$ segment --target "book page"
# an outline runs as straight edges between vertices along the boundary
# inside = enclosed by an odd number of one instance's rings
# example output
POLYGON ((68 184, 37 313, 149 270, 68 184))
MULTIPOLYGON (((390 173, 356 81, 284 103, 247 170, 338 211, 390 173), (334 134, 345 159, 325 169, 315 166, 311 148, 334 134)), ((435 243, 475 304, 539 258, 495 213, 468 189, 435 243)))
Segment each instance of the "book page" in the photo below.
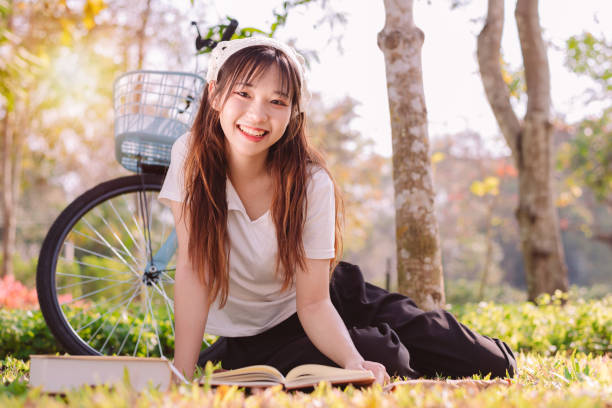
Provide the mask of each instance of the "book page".
MULTIPOLYGON (((264 365, 255 365, 232 370, 216 372, 211 375, 211 385, 224 384, 232 385, 248 383, 250 384, 256 382, 261 383, 263 382, 267 385, 281 384, 285 381, 283 376, 275 367, 264 365)), ((204 382, 206 378, 202 377, 199 382, 204 382)))
POLYGON ((305 364, 294 368, 287 374, 286 381, 293 381, 306 378, 319 378, 324 379, 347 378, 368 378, 373 377, 369 371, 363 370, 349 370, 336 367, 314 364, 305 364))

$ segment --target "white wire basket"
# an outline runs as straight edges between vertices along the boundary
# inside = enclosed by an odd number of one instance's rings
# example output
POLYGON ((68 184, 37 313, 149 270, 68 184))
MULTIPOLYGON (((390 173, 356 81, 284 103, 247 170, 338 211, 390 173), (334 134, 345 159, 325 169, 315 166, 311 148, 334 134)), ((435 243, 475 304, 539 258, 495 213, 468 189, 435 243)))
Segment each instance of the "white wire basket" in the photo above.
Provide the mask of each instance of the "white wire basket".
POLYGON ((161 71, 142 70, 125 73, 114 81, 113 94, 115 120, 114 127, 116 160, 129 171, 140 172, 144 165, 168 166, 170 162, 171 147, 175 140, 190 129, 199 107, 201 97, 206 81, 198 75, 192 73, 161 71))

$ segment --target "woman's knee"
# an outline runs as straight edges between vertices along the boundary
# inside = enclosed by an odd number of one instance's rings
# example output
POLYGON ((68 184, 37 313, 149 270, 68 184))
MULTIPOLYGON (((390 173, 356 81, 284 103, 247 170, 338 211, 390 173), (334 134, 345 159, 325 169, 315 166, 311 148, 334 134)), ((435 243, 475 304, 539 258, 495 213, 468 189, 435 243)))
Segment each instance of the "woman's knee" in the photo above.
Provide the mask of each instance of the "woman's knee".
POLYGON ((389 375, 403 376, 412 378, 416 378, 421 375, 410 367, 410 355, 407 349, 401 342, 398 336, 388 325, 384 323, 374 327, 358 328, 354 327, 348 330, 355 346, 364 359, 378 362, 384 365, 389 375))
POLYGON ((494 339, 480 334, 463 325, 450 312, 443 310, 436 310, 423 313, 413 319, 409 324, 399 328, 398 332, 401 340, 413 355, 413 367, 427 375, 437 374, 455 377, 462 377, 477 374, 486 375, 490 373, 493 377, 513 376, 516 370, 516 361, 512 352, 508 345, 498 339, 494 339))
POLYGON ((458 346, 459 352, 467 354, 473 362, 474 373, 478 373, 485 376, 489 374, 493 377, 513 377, 516 371, 516 361, 513 353, 509 346, 504 342, 498 339, 483 335, 472 330, 460 322, 449 311, 439 311, 437 315, 443 315, 436 320, 444 329, 438 328, 438 330, 449 330, 449 337, 454 338, 454 343, 458 346))
POLYGON ((514 377, 516 373, 517 365, 515 356, 508 344, 494 337, 492 340, 498 348, 500 352, 495 354, 492 362, 491 375, 493 377, 514 377))

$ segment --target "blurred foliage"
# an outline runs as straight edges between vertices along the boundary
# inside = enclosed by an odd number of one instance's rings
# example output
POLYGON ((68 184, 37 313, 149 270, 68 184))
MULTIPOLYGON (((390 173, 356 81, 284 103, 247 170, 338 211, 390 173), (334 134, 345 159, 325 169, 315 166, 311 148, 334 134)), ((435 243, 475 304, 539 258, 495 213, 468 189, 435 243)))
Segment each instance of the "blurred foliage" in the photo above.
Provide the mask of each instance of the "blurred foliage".
POLYGON ((38 301, 35 289, 30 289, 25 286, 12 275, 9 274, 4 276, 0 277, 0 308, 15 309, 17 308, 22 309, 28 309, 38 307, 38 301))
MULTIPOLYGON (((326 23, 332 30, 335 24, 346 24, 346 17, 345 13, 334 10, 329 4, 329 0, 284 0, 280 6, 272 10, 273 20, 268 29, 253 27, 242 27, 239 25, 236 32, 232 35, 231 39, 246 38, 256 35, 264 35, 270 37, 274 37, 279 29, 286 26, 289 15, 299 8, 307 7, 313 4, 318 4, 324 12, 323 16, 317 21, 313 22, 313 29, 326 23)), ((226 29, 233 18, 227 15, 225 22, 210 26, 203 38, 216 41, 220 41, 226 29)), ((305 58, 305 63, 309 68, 311 59, 319 61, 317 50, 309 50, 299 49, 300 54, 305 58)), ((203 54, 211 52, 211 48, 204 48, 199 52, 203 54)), ((337 36, 335 39, 340 47, 340 41, 337 36)), ((330 35, 330 41, 335 38, 330 35)), ((293 40, 288 42, 293 45, 293 40)))
POLYGON ((519 69, 517 70, 512 68, 507 61, 506 61, 501 57, 500 66, 502 77, 508 88, 511 97, 514 101, 519 102, 523 101, 526 94, 526 87, 525 74, 523 69, 519 69))
POLYGON ((599 90, 593 91, 594 99, 605 99, 609 97, 612 92, 612 43, 608 42, 605 38, 598 38, 588 32, 570 37, 566 42, 566 65, 577 74, 586 76, 590 78, 599 86, 599 90))
MULTIPOLYGON (((601 355, 612 352, 612 294, 599 299, 584 300, 584 291, 574 288, 572 292, 541 297, 536 304, 525 302, 510 304, 498 304, 491 302, 453 304, 450 310, 464 324, 482 334, 503 339, 517 352, 533 352, 551 356, 560 351, 569 352, 576 351, 601 355)), ((47 327, 40 311, 0 309, 0 326, 4 328, 0 334, 0 359, 9 355, 24 359, 31 354, 62 352, 47 327)), ((132 351, 139 343, 137 355, 158 355, 158 348, 154 333, 148 333, 146 341, 138 341, 138 332, 134 329, 123 348, 132 351)), ((68 312, 71 320, 80 327, 98 318, 106 309, 99 307, 87 309, 74 308, 68 312)), ((174 345, 174 339, 168 322, 158 322, 163 355, 171 356, 174 345)), ((98 332, 98 324, 94 324, 83 329, 80 333, 88 336, 94 333, 101 339, 106 339, 114 324, 105 324, 98 332)), ((130 326, 121 321, 110 340, 118 344, 108 345, 108 350, 117 350, 120 342, 128 332, 130 326)), ((138 316, 135 321, 140 324, 144 316, 138 316)), ((519 294, 506 292, 505 296, 515 296, 519 294)), ((210 336, 206 340, 213 341, 216 337, 210 336)))
POLYGON ((27 359, 30 354, 51 354, 63 351, 51 333, 40 311, 24 310, 17 309, 13 310, 4 309, 0 309, 0 319, 3 329, 1 334, 0 347, 2 354, 0 358, 4 358, 8 355, 23 359, 27 359))
MULTIPOLYGON (((522 264, 518 247, 518 232, 514 215, 517 196, 517 172, 512 159, 508 156, 493 153, 498 147, 492 146, 480 135, 470 130, 456 134, 437 138, 432 142, 432 156, 441 156, 445 158, 437 162, 434 169, 434 181, 437 193, 436 208, 442 245, 445 280, 453 281, 462 279, 470 281, 482 280, 486 272, 486 284, 495 286, 504 281, 520 288, 524 281, 522 264)), ((471 300, 477 300, 480 291, 475 287, 471 300)), ((487 290, 483 295, 485 299, 489 299, 487 290)))
MULTIPOLYGON (((37 258, 24 259, 18 253, 13 256, 14 278, 21 283, 27 287, 32 288, 35 286, 35 282, 36 278, 35 274, 37 262, 37 258)), ((2 262, 2 256, 0 253, 0 262, 2 262)))
MULTIPOLYGON (((357 263, 356 253, 374 249, 366 245, 367 239, 378 226, 379 220, 384 216, 386 211, 393 211, 387 197, 392 197, 390 160, 373 152, 373 141, 365 137, 352 126, 357 116, 355 112, 357 103, 353 98, 347 97, 330 106, 323 103, 323 97, 319 94, 314 94, 309 104, 307 129, 312 143, 323 153, 343 195, 345 207, 345 226, 344 230, 345 250, 344 258, 357 263)), ((378 244, 384 245, 383 241, 378 244)))
MULTIPOLYGON (((440 227, 445 281, 463 280, 477 282, 486 263, 487 245, 487 230, 489 223, 494 227, 492 237, 491 269, 486 283, 492 287, 507 285, 520 290, 526 287, 519 245, 520 240, 515 214, 518 195, 517 171, 501 138, 495 139, 486 138, 470 130, 453 134, 440 136, 432 140, 432 157, 439 157, 434 166, 434 181, 436 189, 436 213, 440 227), (484 195, 480 197, 471 192, 481 193, 485 190, 484 181, 489 177, 498 178, 498 196, 484 195)), ((560 206, 563 200, 567 203, 559 208, 560 224, 571 284, 581 286, 601 285, 612 292, 612 283, 608 266, 612 261, 612 252, 605 246, 590 239, 596 232, 593 228, 603 231, 612 229, 612 219, 605 205, 597 203, 587 187, 578 180, 574 188, 561 190, 557 202, 560 206)), ((553 143, 556 150, 574 138, 575 128, 561 123, 554 123, 553 143)), ((484 300, 499 299, 494 291, 484 290, 484 300)), ((471 301, 478 300, 478 288, 474 286, 471 301)), ((558 175, 562 181, 568 173, 558 175)), ((467 299, 470 294, 466 293, 461 299, 467 299)), ((489 182, 493 189, 495 182, 489 182)), ((558 182, 557 189, 563 185, 558 182)))
MULTIPOLYGON (((217 24, 209 22, 211 4, 199 4, 191 11, 167 2, 151 2, 129 3, 112 0, 79 0, 68 2, 61 0, 34 2, 16 0, 0 2, 0 120, 5 107, 15 111, 10 125, 16 129, 12 155, 19 178, 15 178, 17 230, 15 259, 21 259, 33 266, 41 243, 53 220, 66 205, 81 192, 103 181, 126 173, 114 159, 112 91, 113 80, 119 73, 137 68, 139 47, 144 47, 144 68, 190 71, 196 59, 193 44, 194 33, 189 24, 191 19, 206 21, 203 33, 215 26, 227 26, 225 22, 217 24), (14 25, 8 28, 5 23, 10 11, 14 25), (142 17, 148 15, 146 27, 142 17)), ((274 30, 279 30, 289 21, 287 17, 301 7, 321 7, 320 19, 313 24, 343 22, 342 14, 334 11, 325 1, 279 1, 279 7, 270 11, 271 19, 283 18, 274 30)), ((16 264, 15 276, 25 282, 33 282, 34 269, 29 266, 27 272, 16 264)), ((260 29, 244 28, 244 35, 260 31, 271 34, 265 24, 260 29)), ((306 50, 305 57, 315 55, 306 50)))
MULTIPOLYGON (((447 304, 453 306, 474 303, 476 296, 480 289, 480 282, 477 280, 471 280, 463 278, 456 279, 445 279, 445 292, 447 304)), ((526 295, 525 291, 506 284, 490 284, 485 287, 483 299, 491 302, 500 303, 517 303, 526 301, 526 295)))
POLYGON ((603 355, 612 353, 612 294, 598 300, 570 299, 570 294, 558 292, 554 296, 544 295, 539 297, 536 304, 530 303, 510 304, 506 305, 489 302, 453 306, 451 310, 462 323, 482 334, 499 338, 508 343, 513 350, 538 353, 542 355, 552 356, 561 351, 570 353, 574 351, 603 355))
POLYGON ((499 194, 499 178, 492 176, 487 176, 483 181, 477 180, 473 181, 470 186, 470 190, 475 196, 482 197, 488 195, 495 196, 499 194))
MULTIPOLYGON (((557 165, 560 170, 567 169, 571 171, 565 180, 570 194, 577 197, 581 194, 580 187, 586 187, 592 190, 598 200, 606 202, 612 207, 612 105, 602 112, 601 116, 585 119, 576 126, 576 134, 572 140, 562 145, 557 158, 557 165)), ((571 202, 571 197, 566 196, 564 204, 571 202)))
POLYGON ((596 84, 598 89, 587 89, 591 94, 591 101, 601 101, 606 104, 601 114, 594 117, 588 117, 576 125, 576 136, 565 145, 561 151, 557 166, 571 171, 567 181, 570 187, 585 186, 592 190, 600 201, 606 201, 612 209, 612 107, 610 103, 612 96, 612 43, 607 42, 606 38, 597 38, 590 33, 586 32, 580 35, 570 37, 566 43, 566 65, 574 72, 579 75, 588 77, 596 84))
MULTIPOLYGON (((109 318, 101 321, 99 319, 109 308, 100 307, 82 308, 74 307, 67 312, 67 317, 72 323, 74 328, 82 328, 78 333, 85 338, 91 338, 91 343, 101 347, 110 335, 110 339, 106 346, 105 350, 108 354, 118 351, 123 343, 123 354, 128 350, 130 355, 137 348, 136 356, 159 356, 159 347, 155 332, 147 327, 139 338, 139 328, 144 322, 145 326, 151 326, 151 319, 143 314, 131 315, 129 321, 125 320, 121 314, 111 314, 109 318)), ((51 354, 64 351, 53 336, 39 310, 6 309, 2 308, 0 312, 0 324, 3 329, 0 335, 0 359, 8 355, 24 359, 31 354, 51 354)), ((174 336, 168 319, 157 320, 157 325, 162 350, 165 356, 172 356, 174 348, 174 336)), ((217 337, 207 336, 208 341, 212 341, 217 337)))
POLYGON ((609 220, 612 212, 612 104, 612 45, 604 38, 597 38, 590 33, 586 32, 569 38, 566 43, 566 66, 578 75, 589 78, 594 85, 585 89, 584 93, 587 98, 585 105, 591 104, 601 109, 601 113, 588 116, 570 128, 571 137, 565 139, 559 149, 557 159, 557 169, 562 172, 564 181, 557 203, 562 209, 562 227, 569 231, 575 231, 596 242, 607 245, 608 251, 612 251, 612 224, 609 220))
MULTIPOLYGON (((23 124, 19 136, 23 142, 17 239, 14 276, 32 288, 39 246, 52 221, 66 204, 84 189, 125 172, 115 163, 112 124, 112 82, 117 73, 136 68, 135 38, 141 27, 145 3, 127 3, 114 0, 92 0, 29 2, 18 0, 14 4, 15 27, 11 31, 0 25, 0 92, 0 107, 26 95, 29 99, 29 111, 19 110, 23 124)), ((487 282, 493 288, 505 284, 519 289, 524 287, 523 267, 518 246, 519 238, 514 217, 517 187, 515 165, 499 146, 486 150, 490 140, 468 131, 431 140, 436 192, 436 209, 441 234, 446 280, 477 280, 484 267, 488 244, 487 227, 493 224, 491 272, 487 282), (493 215, 488 214, 490 194, 480 197, 491 177, 499 179, 493 215)), ((315 95, 312 101, 309 128, 315 144, 325 150, 332 170, 345 194, 347 222, 345 229, 345 259, 360 265, 370 280, 384 285, 387 258, 394 283, 395 233, 391 167, 387 158, 373 154, 369 137, 356 128, 358 104, 349 98, 330 104, 315 95)), ((572 129, 567 127, 568 137, 555 135, 554 142, 565 141, 559 163, 568 176, 568 187, 559 195, 560 215, 571 282, 582 286, 598 284, 612 286, 606 267, 612 260, 609 249, 588 240, 610 224, 609 210, 591 201, 588 191, 594 188, 600 198, 609 190, 610 109, 600 117, 591 118, 572 129)), ((162 64, 161 68, 189 70, 193 61, 193 32, 188 24, 192 16, 168 2, 153 2, 144 44, 147 66, 162 64)), ((568 65, 581 75, 587 75, 601 85, 596 95, 609 93, 610 45, 590 35, 583 34, 568 40, 568 65)), ((324 16, 312 26, 342 23, 345 18, 334 11, 329 1, 278 0, 279 6, 270 12, 271 20, 260 27, 240 28, 238 35, 265 34, 291 34, 291 13, 307 7, 321 7, 324 16)), ((504 77, 514 98, 519 98, 524 87, 523 74, 502 61, 504 77)), ((219 39, 226 20, 205 25, 203 33, 219 39)), ((0 13, 5 19, 11 3, 1 0, 0 13)), ((485 300, 502 296, 485 290, 485 300)))

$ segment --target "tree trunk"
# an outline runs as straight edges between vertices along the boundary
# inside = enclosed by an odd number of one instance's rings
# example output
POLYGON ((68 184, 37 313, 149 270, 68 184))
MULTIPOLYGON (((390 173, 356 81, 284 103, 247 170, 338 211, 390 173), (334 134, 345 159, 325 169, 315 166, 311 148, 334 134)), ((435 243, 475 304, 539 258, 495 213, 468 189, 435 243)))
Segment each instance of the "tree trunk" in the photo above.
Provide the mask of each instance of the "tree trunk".
POLYGON ((521 143, 521 156, 522 166, 518 168, 519 178, 519 205, 516 213, 519 224, 522 250, 527 274, 528 298, 533 301, 539 294, 546 293, 552 294, 557 289, 564 291, 568 290, 567 268, 564 262, 564 256, 560 236, 557 215, 553 200, 552 177, 552 146, 551 139, 552 131, 549 119, 529 117, 529 114, 524 120, 522 137, 530 143, 521 143))
POLYGON ((410 296, 422 309, 429 310, 444 307, 445 303, 441 258, 437 223, 434 212, 434 193, 431 172, 427 126, 427 114, 422 79, 421 50, 425 35, 413 22, 413 0, 384 0, 386 12, 385 26, 378 36, 378 45, 385 57, 387 82, 392 133, 393 157, 393 169, 395 196, 398 281, 399 292, 410 296))
MULTIPOLYGON (((2 167, 2 206, 3 210, 2 219, 3 223, 2 236, 2 268, 0 271, 0 277, 13 274, 13 256, 14 252, 16 223, 14 199, 14 187, 12 173, 14 169, 13 162, 13 135, 10 118, 11 113, 8 106, 5 106, 5 114, 2 123, 2 149, 1 153, 2 167)), ((8 5, 9 10, 6 22, 6 31, 12 31, 13 27, 12 1, 8 5)))
POLYGON ((501 33, 503 28, 504 10, 503 0, 489 0, 486 24, 478 37, 478 58, 481 75, 486 94, 500 128, 512 152, 519 174, 519 202, 516 214, 518 220, 528 288, 528 299, 533 301, 541 293, 552 293, 556 290, 568 291, 568 278, 560 236, 557 215, 553 199, 552 176, 552 127, 550 121, 550 77, 546 49, 539 24, 538 0, 518 0, 515 15, 517 23, 526 77, 528 103, 524 121, 520 123, 510 104, 508 89, 502 78, 500 60, 501 33))
POLYGON ((12 261, 15 247, 16 223, 15 204, 14 193, 15 189, 13 175, 13 171, 15 170, 13 153, 14 147, 13 133, 11 127, 11 122, 9 119, 10 112, 6 112, 3 122, 2 164, 2 169, 3 173, 2 184, 3 219, 2 242, 2 269, 0 272, 0 276, 13 275, 13 265, 12 261))
POLYGON ((137 69, 140 70, 143 68, 144 57, 146 36, 146 29, 151 12, 151 0, 147 0, 145 8, 142 14, 142 23, 140 28, 137 33, 138 55, 137 65, 137 69))

